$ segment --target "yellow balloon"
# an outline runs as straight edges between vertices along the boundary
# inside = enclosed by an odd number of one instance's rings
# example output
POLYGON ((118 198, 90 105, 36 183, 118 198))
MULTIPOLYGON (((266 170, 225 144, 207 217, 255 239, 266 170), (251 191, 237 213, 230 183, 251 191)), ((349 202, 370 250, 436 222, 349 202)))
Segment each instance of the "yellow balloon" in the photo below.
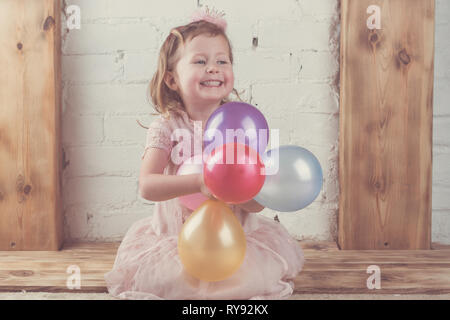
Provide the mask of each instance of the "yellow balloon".
POLYGON ((179 235, 178 242, 178 252, 182 263, 187 273, 198 279, 211 282, 224 280, 230 276, 238 270, 244 260, 246 249, 246 241, 245 234, 239 221, 232 210, 224 202, 213 200, 206 200, 203 204, 198 207, 189 217, 185 222, 179 235))

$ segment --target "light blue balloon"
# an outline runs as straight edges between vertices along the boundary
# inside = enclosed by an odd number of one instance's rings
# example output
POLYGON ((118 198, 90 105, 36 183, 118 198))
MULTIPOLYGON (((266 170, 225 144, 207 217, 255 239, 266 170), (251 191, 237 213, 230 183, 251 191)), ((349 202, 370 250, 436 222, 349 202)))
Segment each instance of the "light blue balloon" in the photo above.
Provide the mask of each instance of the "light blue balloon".
POLYGON ((260 204, 271 209, 283 212, 290 212, 299 210, 306 207, 314 201, 319 194, 322 188, 323 180, 322 168, 318 160, 313 153, 302 147, 291 145, 284 145, 266 152, 263 157, 266 173, 265 183, 259 193, 253 198, 260 204))

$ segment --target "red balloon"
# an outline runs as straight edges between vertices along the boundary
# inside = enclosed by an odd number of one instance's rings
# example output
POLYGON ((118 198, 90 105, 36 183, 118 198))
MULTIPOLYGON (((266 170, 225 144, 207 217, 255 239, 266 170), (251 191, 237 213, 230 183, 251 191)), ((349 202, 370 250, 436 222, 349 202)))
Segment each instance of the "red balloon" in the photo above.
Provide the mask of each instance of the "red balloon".
POLYGON ((259 193, 264 184, 265 176, 262 170, 264 166, 257 151, 244 144, 231 142, 223 145, 214 149, 205 162, 203 169, 204 180, 206 185, 214 196, 218 199, 231 204, 243 203, 250 200, 259 193))

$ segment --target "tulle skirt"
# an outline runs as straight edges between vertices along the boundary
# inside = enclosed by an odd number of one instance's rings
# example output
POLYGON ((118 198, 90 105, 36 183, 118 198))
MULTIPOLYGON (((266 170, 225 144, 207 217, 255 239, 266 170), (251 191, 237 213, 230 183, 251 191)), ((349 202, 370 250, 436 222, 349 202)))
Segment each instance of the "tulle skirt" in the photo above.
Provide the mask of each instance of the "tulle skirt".
POLYGON ((158 210, 153 216, 135 222, 128 231, 118 249, 113 269, 104 276, 109 293, 117 298, 126 299, 141 299, 202 300, 210 299, 214 300, 235 299, 286 299, 293 293, 294 285, 293 280, 303 267, 304 261, 303 251, 296 240, 291 237, 286 229, 278 222, 261 215, 242 211, 235 214, 243 226, 246 234, 247 246, 246 255, 240 269, 227 279, 216 282, 208 282, 196 279, 185 272, 177 251, 178 232, 187 216, 182 217, 175 228, 168 228, 171 219, 177 219, 176 215, 169 218, 158 210))

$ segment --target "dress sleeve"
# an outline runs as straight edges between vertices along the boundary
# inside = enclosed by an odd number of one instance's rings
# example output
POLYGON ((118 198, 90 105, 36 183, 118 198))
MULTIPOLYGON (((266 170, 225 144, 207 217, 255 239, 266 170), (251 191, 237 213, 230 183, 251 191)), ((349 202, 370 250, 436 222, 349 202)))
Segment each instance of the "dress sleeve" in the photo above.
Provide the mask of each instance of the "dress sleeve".
POLYGON ((147 129, 146 145, 141 157, 143 159, 147 150, 150 148, 157 148, 165 150, 170 154, 172 146, 171 137, 171 131, 167 120, 161 117, 153 121, 150 125, 148 131, 147 129))

